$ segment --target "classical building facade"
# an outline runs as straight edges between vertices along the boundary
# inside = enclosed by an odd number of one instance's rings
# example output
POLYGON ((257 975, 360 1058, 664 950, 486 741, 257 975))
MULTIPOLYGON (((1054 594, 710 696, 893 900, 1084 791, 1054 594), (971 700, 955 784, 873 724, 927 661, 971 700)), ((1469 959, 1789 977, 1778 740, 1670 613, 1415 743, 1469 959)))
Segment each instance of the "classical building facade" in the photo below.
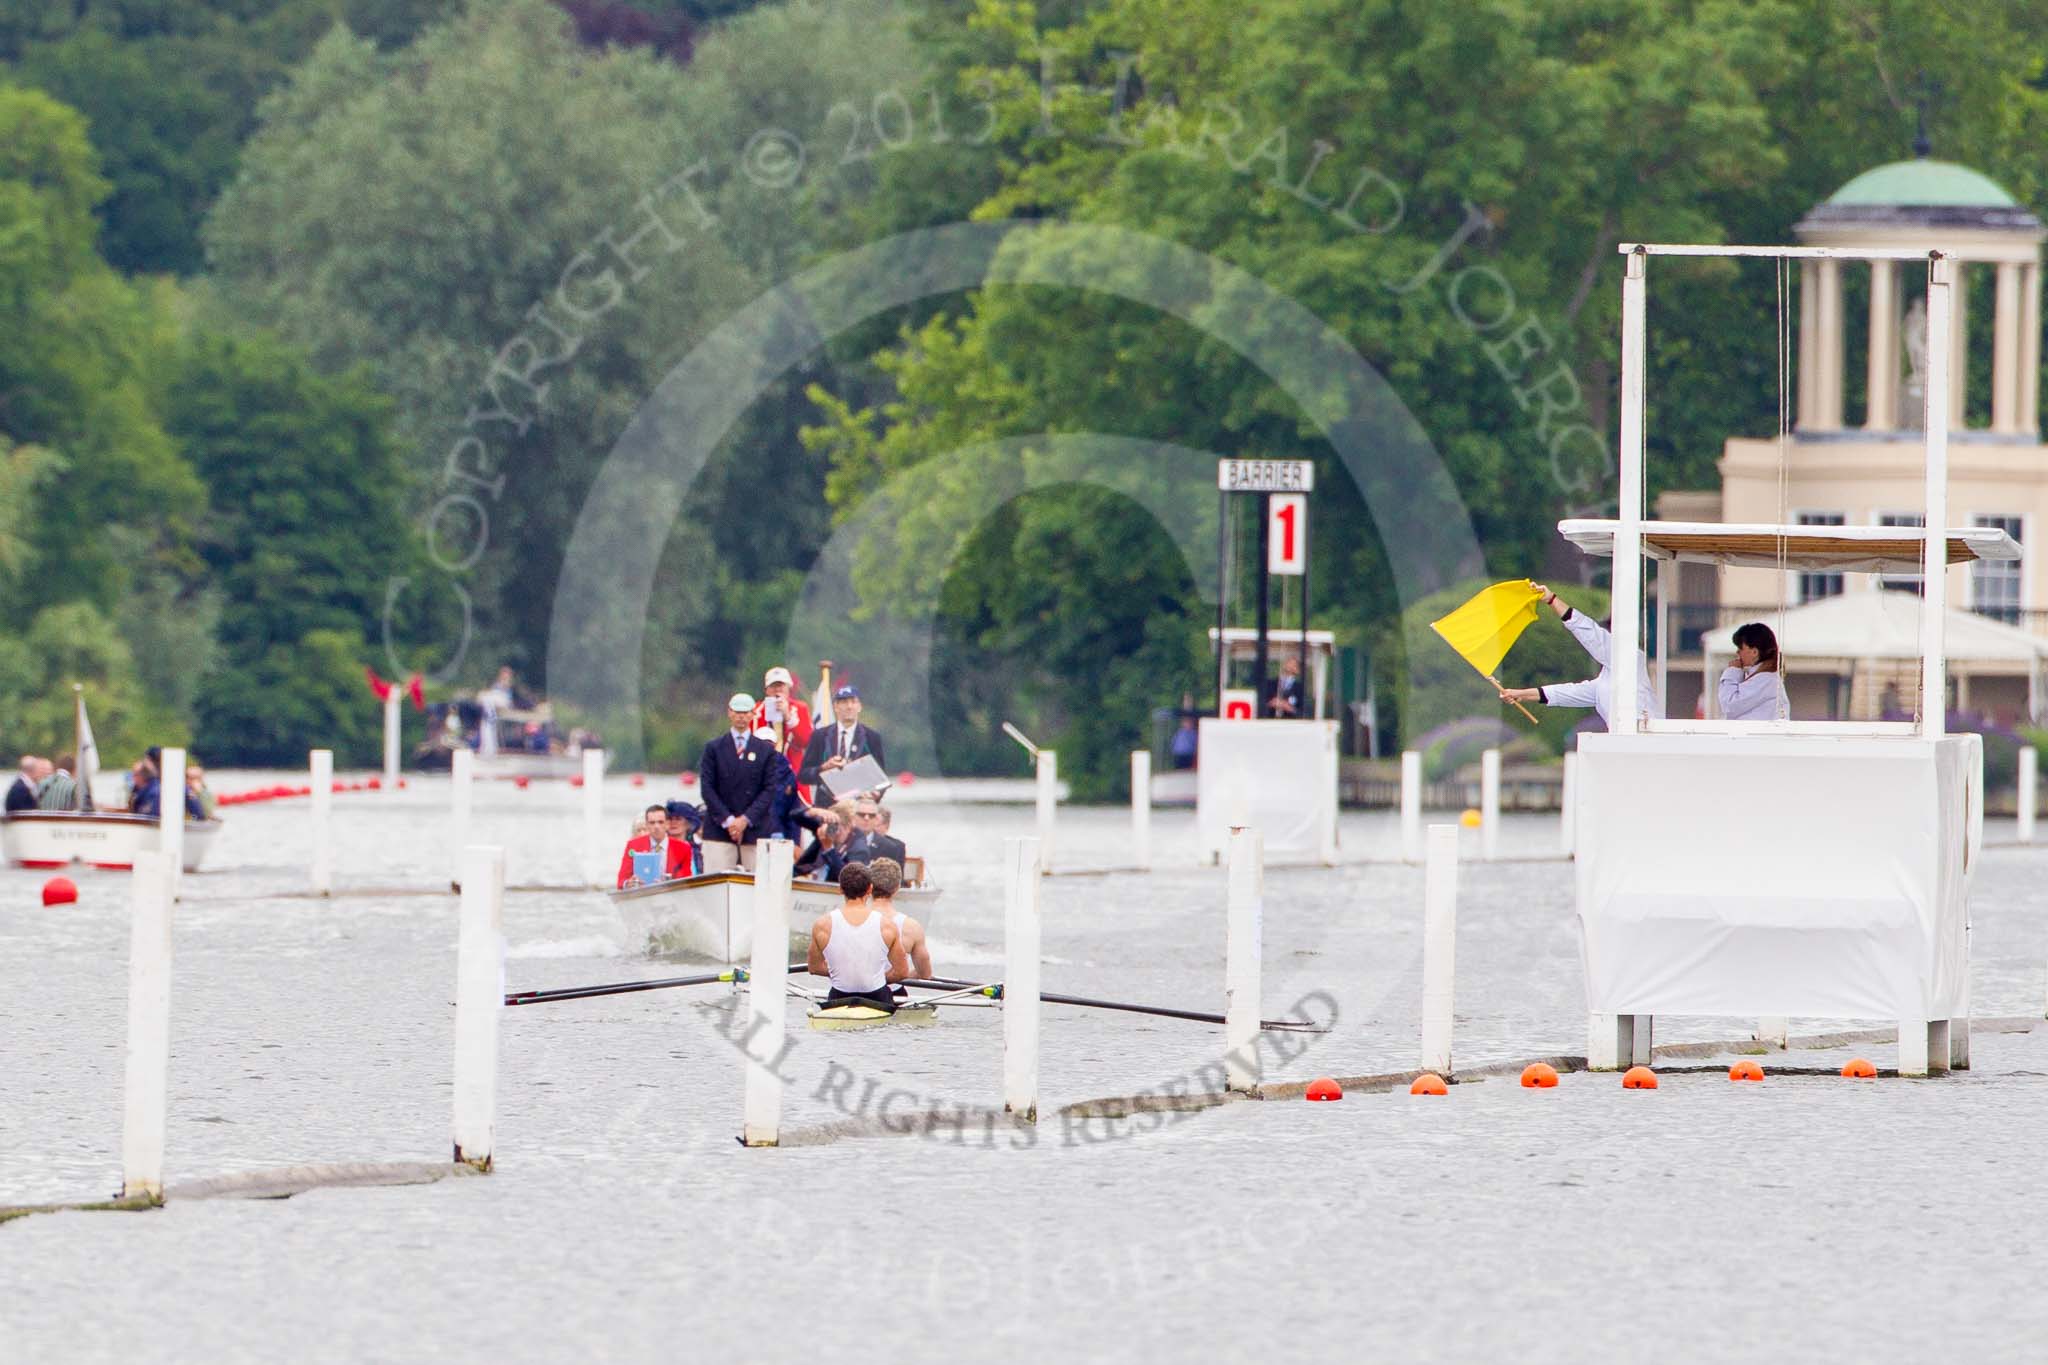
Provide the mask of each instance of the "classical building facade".
MULTIPOLYGON (((2048 460, 2039 431, 2042 222, 2002 188, 1970 168, 1923 157, 1882 166, 1857 177, 1795 225, 1799 241, 1812 246, 1941 248, 1991 304, 1988 318, 1968 309, 1969 290, 1957 290, 1949 453, 1951 525, 2000 525, 2023 547, 2018 563, 1978 563, 1951 570, 1951 605, 2031 630, 2048 604, 2048 556, 2036 552, 2036 539, 2048 535, 2048 460), (1980 359, 1989 328, 1989 365, 1980 359)), ((1660 498, 1656 515, 1665 519, 1779 524, 1921 525, 1925 389, 1924 268, 1915 263, 1802 260, 1797 290, 1796 409, 1790 437, 1734 437, 1724 443, 1718 492, 1672 492, 1660 498), (1862 320, 1850 318, 1844 297, 1854 294, 1868 307, 1862 320), (1860 394, 1850 393, 1851 365, 1861 380, 1860 394)), ((1848 592, 1918 592, 1917 576, 1798 574, 1765 568, 1688 566, 1677 591, 1682 628, 1671 664, 1671 713, 1694 714, 1702 685, 1698 639, 1705 626, 1750 616, 1770 622, 1772 612, 1848 592)), ((1849 679, 1799 676, 1797 640, 1785 640, 1796 716, 1875 715, 1911 673, 1877 664, 1849 679)), ((2020 677, 1970 677, 1966 660, 1956 664, 1964 686, 1948 702, 2013 722, 2026 716, 2028 684, 2020 677)))

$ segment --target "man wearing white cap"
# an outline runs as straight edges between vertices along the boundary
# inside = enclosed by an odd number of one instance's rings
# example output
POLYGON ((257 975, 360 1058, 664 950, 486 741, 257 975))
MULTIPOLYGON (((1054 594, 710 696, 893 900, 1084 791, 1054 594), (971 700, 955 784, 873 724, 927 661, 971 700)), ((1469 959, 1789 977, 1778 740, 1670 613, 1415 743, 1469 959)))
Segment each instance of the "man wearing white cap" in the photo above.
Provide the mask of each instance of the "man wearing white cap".
MULTIPOLYGON (((754 730, 768 737, 795 767, 801 760, 812 733, 813 724, 808 707, 796 693, 793 675, 786 667, 777 666, 767 671, 764 680, 764 695, 754 717, 754 730)), ((799 787, 798 793, 807 806, 811 795, 805 787, 799 787)))
POLYGON ((770 740, 751 732, 756 701, 747 693, 736 693, 727 701, 729 732, 706 743, 699 761, 699 788, 706 815, 701 832, 704 872, 756 868, 756 839, 770 832, 768 824, 776 788, 774 780, 776 752, 770 740))

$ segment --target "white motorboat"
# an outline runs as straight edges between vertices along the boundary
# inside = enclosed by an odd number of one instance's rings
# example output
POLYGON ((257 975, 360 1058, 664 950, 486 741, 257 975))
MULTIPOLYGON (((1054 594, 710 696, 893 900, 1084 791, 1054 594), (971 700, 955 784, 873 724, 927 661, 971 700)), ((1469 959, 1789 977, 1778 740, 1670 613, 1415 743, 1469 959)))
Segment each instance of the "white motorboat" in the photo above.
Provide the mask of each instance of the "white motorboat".
MULTIPOLYGON (((162 832, 157 817, 121 813, 66 810, 22 811, 0 816, 0 844, 9 863, 28 868, 59 868, 77 863, 105 869, 131 869, 136 853, 158 851, 162 832)), ((222 827, 222 821, 186 819, 181 857, 185 871, 197 871, 222 827)))
MULTIPOLYGON (((622 920, 629 949, 659 954, 677 954, 743 964, 751 960, 754 876, 742 870, 701 874, 607 893, 622 920)), ((794 883, 789 949, 795 956, 806 952, 809 929, 816 917, 842 902, 837 887, 833 883, 796 879, 794 883)), ((934 885, 923 884, 901 888, 893 902, 929 929, 931 908, 941 892, 934 885)))

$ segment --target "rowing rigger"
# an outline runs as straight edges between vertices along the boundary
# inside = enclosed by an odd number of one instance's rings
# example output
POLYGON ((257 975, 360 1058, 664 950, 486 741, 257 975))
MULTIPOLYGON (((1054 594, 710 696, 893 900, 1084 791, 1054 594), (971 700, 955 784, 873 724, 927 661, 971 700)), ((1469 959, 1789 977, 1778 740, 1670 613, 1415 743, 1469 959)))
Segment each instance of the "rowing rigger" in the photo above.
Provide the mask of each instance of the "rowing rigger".
MULTIPOLYGON (((712 984, 743 984, 751 978, 747 969, 736 967, 720 971, 678 977, 508 993, 503 999, 506 1006, 550 1003, 653 990, 712 984)), ((1220 1014, 1062 994, 1041 992, 1039 998, 1044 1003, 1127 1012, 1221 1025, 1226 1017, 1220 1014)), ((939 978, 906 980, 900 985, 941 993, 922 1002, 934 1004, 971 1003, 962 997, 975 996, 998 1003, 1003 999, 1003 985, 939 978)), ((1326 1033, 1330 1029, 1306 1020, 1261 1020, 1260 1028, 1268 1030, 1326 1033)), ((809 971, 807 962, 792 962, 788 970, 794 975, 809 971)))

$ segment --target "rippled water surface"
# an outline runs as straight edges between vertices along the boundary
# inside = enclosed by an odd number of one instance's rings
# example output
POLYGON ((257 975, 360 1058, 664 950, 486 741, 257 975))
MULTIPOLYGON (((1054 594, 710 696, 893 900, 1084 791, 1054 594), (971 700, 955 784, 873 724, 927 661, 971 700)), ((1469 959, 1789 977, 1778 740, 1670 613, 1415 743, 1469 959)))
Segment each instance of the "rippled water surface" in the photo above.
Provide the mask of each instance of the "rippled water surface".
MULTIPOLYGON (((1046 1119, 1033 1131, 1000 1123, 1000 1014, 960 1010, 929 1030, 795 1035, 783 1121, 794 1138, 942 1112, 956 1118, 921 1138, 853 1137, 771 1151, 738 1148, 742 1068, 724 987, 511 1009, 504 1017, 495 1176, 424 1187, 316 1192, 283 1202, 179 1202, 151 1215, 65 1214, 0 1225, 0 1360, 555 1359, 797 1360, 844 1352, 897 1358, 1503 1358, 2037 1358, 2048 1327, 2031 1246, 2048 1208, 2032 1159, 2048 1112, 2048 1034, 1981 1034, 1970 1075, 1915 1083, 1776 1076, 1762 1087, 1673 1073, 1655 1095, 1620 1091, 1612 1077, 1570 1076, 1552 1093, 1492 1081, 1436 1101, 1358 1094, 1337 1105, 1244 1102, 1196 1114, 1079 1122, 1052 1112, 1067 1102, 1207 1081, 1222 1048, 1220 1028, 1049 1006, 1040 1068, 1046 1119), (1885 1274, 1946 1312, 1886 1314, 1885 1274)), ((305 802, 239 807, 176 912, 169 1181, 303 1162, 446 1159, 456 934, 446 780, 418 779, 404 793, 337 796, 338 896, 308 899, 305 802)), ((39 872, 0 872, 0 1203, 93 1198, 118 1186, 127 935, 126 875, 81 872, 79 905, 44 910, 39 872)), ((1419 1050, 1421 872, 1392 864, 1392 820, 1347 815, 1341 868, 1269 870, 1263 923, 1266 1015, 1318 989, 1338 1001, 1337 1029, 1267 1067, 1269 1079, 1411 1068, 1419 1050)), ((1125 811, 1063 810, 1043 906, 1046 990, 1221 1010, 1224 874, 1194 865, 1192 814, 1156 812, 1157 872, 1130 872, 1125 811)), ((1555 860, 1555 819, 1526 816, 1503 827, 1505 861, 1461 868, 1456 1049, 1461 1066, 1585 1048, 1568 864, 1555 860)), ((481 785, 473 836, 506 846, 512 990, 676 972, 625 951, 607 900, 575 883, 580 792, 481 785)), ((897 828, 946 886, 930 927, 939 972, 990 980, 1000 972, 1002 839, 1032 831, 1029 807, 960 798, 1025 795, 1023 787, 929 783, 899 792, 897 828)), ((1979 1017, 2041 1015, 2048 956, 2047 852, 1992 847, 1976 886, 1973 991, 1979 1017)), ((1742 1037, 1751 1020, 1659 1020, 1659 1041, 1742 1037)), ((661 791, 614 780, 605 793, 609 829, 661 791)), ((267 785, 271 775, 227 773, 220 791, 267 785)), ((1838 1066, 1840 1056, 1793 1053, 1785 1065, 1838 1066)))

